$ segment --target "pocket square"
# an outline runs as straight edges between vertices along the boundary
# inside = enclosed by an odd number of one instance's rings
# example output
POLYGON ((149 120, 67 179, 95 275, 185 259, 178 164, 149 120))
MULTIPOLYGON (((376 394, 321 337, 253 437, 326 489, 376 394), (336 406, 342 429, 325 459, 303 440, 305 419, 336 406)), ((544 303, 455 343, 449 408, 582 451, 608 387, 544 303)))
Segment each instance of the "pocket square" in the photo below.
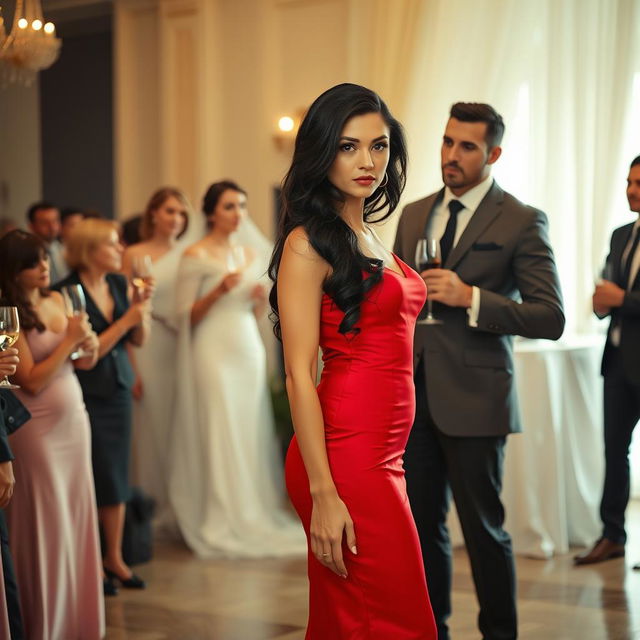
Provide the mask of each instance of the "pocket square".
POLYGON ((503 247, 503 245, 500 245, 494 242, 490 242, 482 243, 479 242, 472 245, 472 250, 481 251, 486 251, 501 250, 503 247))

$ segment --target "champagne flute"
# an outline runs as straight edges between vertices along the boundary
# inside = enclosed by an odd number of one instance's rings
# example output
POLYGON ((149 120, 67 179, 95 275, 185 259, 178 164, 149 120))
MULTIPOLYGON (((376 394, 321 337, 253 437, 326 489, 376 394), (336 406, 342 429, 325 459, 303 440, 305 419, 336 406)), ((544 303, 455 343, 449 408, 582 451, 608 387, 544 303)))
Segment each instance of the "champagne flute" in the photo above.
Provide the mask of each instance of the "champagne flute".
MULTIPOLYGON (((83 314, 86 310, 86 301, 83 289, 80 284, 73 284, 62 287, 62 293, 65 304, 66 312, 69 317, 83 314)), ((70 359, 75 360, 92 354, 80 348, 79 348, 70 354, 70 359)))
POLYGON ((232 273, 241 271, 246 267, 247 261, 246 253, 244 247, 240 246, 233 246, 228 250, 226 257, 226 265, 229 272, 232 273))
MULTIPOLYGON (((16 306, 0 306, 0 351, 7 349, 14 345, 18 338, 20 328, 18 310, 16 306)), ((16 389, 21 388, 17 385, 13 385, 9 380, 7 375, 0 382, 0 388, 7 389, 16 389)))
MULTIPOLYGON (((429 237, 419 239, 416 248, 415 259, 415 263, 419 273, 427 270, 441 267, 441 262, 440 244, 439 240, 434 237, 428 236, 429 237)), ((424 325, 439 325, 444 323, 433 316, 432 307, 432 300, 427 299, 427 316, 423 319, 417 321, 417 324, 424 325)))
POLYGON ((138 294, 143 298, 144 289, 148 286, 150 278, 152 277, 153 267, 151 257, 147 254, 133 256, 132 264, 132 285, 138 290, 138 294))

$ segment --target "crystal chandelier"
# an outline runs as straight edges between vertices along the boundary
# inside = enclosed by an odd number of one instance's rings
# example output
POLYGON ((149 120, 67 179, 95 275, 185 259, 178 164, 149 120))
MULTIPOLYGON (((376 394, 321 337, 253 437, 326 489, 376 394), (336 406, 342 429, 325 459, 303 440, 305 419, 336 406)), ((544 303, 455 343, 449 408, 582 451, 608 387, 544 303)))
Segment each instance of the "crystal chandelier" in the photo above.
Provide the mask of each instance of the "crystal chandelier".
POLYGON ((55 25, 51 22, 44 22, 40 0, 16 0, 16 5, 13 23, 10 33, 7 35, 0 7, 0 85, 5 86, 9 83, 13 82, 30 86, 38 72, 51 66, 59 57, 61 41, 55 34, 55 25))

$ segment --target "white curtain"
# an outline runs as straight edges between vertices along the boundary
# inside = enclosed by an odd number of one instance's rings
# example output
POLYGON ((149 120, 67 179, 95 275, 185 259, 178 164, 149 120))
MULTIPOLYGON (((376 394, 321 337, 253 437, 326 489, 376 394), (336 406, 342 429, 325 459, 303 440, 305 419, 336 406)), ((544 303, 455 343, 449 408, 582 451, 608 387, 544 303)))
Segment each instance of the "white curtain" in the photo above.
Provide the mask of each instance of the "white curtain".
MULTIPOLYGON (((451 104, 457 101, 489 102, 503 115, 506 125, 503 154, 493 172, 499 184, 521 199, 547 212, 550 223, 550 232, 562 281, 567 318, 567 334, 603 330, 589 309, 595 268, 603 262, 612 229, 634 219, 625 199, 626 176, 631 159, 640 154, 640 0, 401 0, 395 3, 375 1, 369 8, 367 28, 355 29, 350 65, 358 80, 377 89, 407 128, 411 165, 405 203, 441 188, 439 157, 440 141, 451 104), (405 39, 397 39, 400 25, 405 25, 405 39)), ((631 453, 635 495, 640 495, 640 435, 631 453)), ((392 243, 397 216, 380 230, 388 243, 392 243)), ((351 0, 355 9, 361 0, 351 0)))
POLYGON ((504 117, 507 129, 503 144, 504 152, 493 173, 502 186, 526 202, 543 209, 548 214, 565 296, 569 331, 592 331, 593 323, 589 305, 595 265, 603 260, 611 229, 634 218, 629 214, 624 191, 629 161, 640 152, 640 0, 428 0, 423 17, 421 45, 411 66, 410 94, 400 105, 410 144, 411 172, 405 200, 410 200, 433 191, 441 185, 439 162, 440 140, 451 104, 459 100, 490 102, 504 117))

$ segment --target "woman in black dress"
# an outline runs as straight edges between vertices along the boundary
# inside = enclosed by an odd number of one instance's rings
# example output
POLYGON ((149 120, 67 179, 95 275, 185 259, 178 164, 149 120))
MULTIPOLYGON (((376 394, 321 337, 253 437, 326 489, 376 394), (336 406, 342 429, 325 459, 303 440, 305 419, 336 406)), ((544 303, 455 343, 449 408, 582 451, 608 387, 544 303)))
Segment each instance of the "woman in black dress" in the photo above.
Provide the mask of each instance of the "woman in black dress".
POLYGON ((128 588, 144 588, 145 584, 124 562, 121 551, 126 501, 129 497, 128 473, 131 441, 132 398, 131 389, 134 378, 126 347, 128 342, 138 347, 143 343, 147 329, 148 300, 152 293, 152 286, 134 290, 131 302, 129 300, 127 279, 119 273, 123 248, 120 242, 116 223, 101 219, 84 219, 67 241, 67 260, 73 273, 57 284, 56 289, 73 284, 82 284, 86 301, 86 310, 91 324, 99 339, 99 360, 93 370, 77 372, 91 424, 92 436, 92 460, 99 519, 103 529, 105 543, 104 568, 106 576, 105 593, 111 595, 116 594, 115 579, 128 588))

